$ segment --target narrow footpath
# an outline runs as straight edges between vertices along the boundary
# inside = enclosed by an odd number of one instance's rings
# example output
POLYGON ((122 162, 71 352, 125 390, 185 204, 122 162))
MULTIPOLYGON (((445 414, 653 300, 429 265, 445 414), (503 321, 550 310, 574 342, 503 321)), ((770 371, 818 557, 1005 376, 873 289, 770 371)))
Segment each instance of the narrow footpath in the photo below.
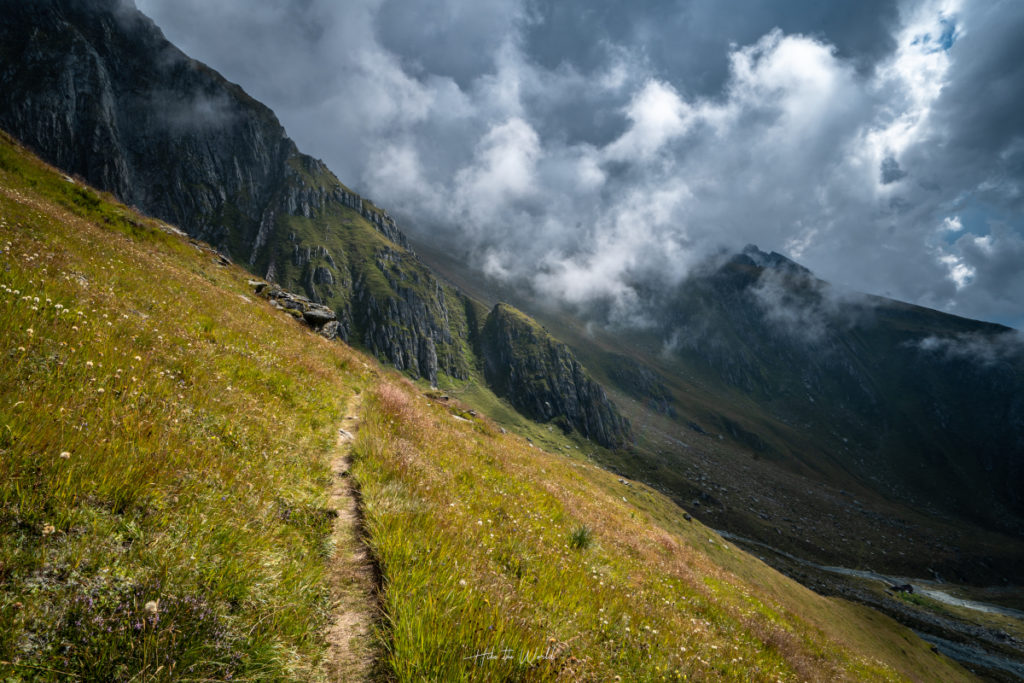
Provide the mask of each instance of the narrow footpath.
POLYGON ((327 629, 328 651, 325 665, 327 681, 369 681, 374 664, 373 629, 377 612, 376 591, 373 567, 369 553, 361 537, 361 526, 358 507, 358 493, 349 473, 352 445, 358 430, 362 396, 356 394, 350 400, 338 432, 337 446, 331 464, 333 477, 329 506, 338 511, 332 535, 334 550, 330 563, 328 580, 330 588, 333 618, 327 629))

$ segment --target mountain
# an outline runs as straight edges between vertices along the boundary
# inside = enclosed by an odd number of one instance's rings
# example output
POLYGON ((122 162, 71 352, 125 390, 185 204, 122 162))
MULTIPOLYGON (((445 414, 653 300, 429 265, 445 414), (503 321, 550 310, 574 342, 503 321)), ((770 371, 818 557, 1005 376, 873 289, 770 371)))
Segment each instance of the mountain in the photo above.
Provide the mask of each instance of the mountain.
POLYGON ((1024 533, 1024 337, 1003 326, 973 321, 885 299, 839 292, 786 258, 750 247, 709 272, 690 279, 665 302, 661 332, 678 364, 711 377, 753 399, 764 418, 780 426, 798 427, 811 445, 799 450, 774 441, 768 428, 752 428, 746 446, 768 457, 792 457, 815 469, 841 468, 858 480, 895 499, 922 504, 1016 534, 1024 533))
POLYGON ((483 327, 480 344, 484 363, 484 376, 497 395, 505 398, 525 415, 540 422, 554 422, 561 425, 566 432, 575 430, 599 443, 620 446, 630 441, 630 427, 607 398, 603 389, 589 377, 567 346, 556 340, 525 314, 506 304, 498 304, 490 312, 483 327))
POLYGON ((971 674, 904 627, 856 604, 819 596, 746 554, 648 487, 613 476, 582 456, 549 453, 337 341, 326 341, 274 303, 291 301, 194 239, 50 168, 0 133, 0 576, 0 676, 4 681, 355 680, 712 680, 971 681, 971 674))
POLYGON ((823 564, 876 569, 906 576, 941 576, 961 582, 984 584, 1024 581, 1021 492, 1024 488, 1024 345, 1017 331, 887 299, 838 290, 788 258, 751 247, 711 257, 675 288, 640 290, 642 327, 626 327, 491 286, 467 269, 465 260, 416 244, 422 255, 438 271, 480 300, 508 299, 537 318, 552 334, 569 345, 631 422, 634 443, 602 460, 609 467, 660 488, 709 523, 791 555, 823 564))
MULTIPOLYGON (((59 167, 215 246, 226 257, 246 265, 252 272, 334 310, 339 324, 331 328, 342 340, 355 342, 409 374, 437 384, 439 373, 461 381, 480 374, 472 342, 482 321, 478 304, 440 280, 414 254, 390 215, 341 183, 322 162, 300 153, 272 112, 206 66, 189 58, 168 42, 152 22, 124 0, 0 1, 0 83, 6 95, 0 103, 0 126, 59 167)), ((590 413, 618 414, 599 391, 578 397, 585 403, 592 397, 600 403, 579 408, 590 413)), ((596 430, 593 435, 605 446, 622 435, 596 430)), ((567 425, 584 426, 575 416, 551 414, 548 418, 564 417, 567 425)))

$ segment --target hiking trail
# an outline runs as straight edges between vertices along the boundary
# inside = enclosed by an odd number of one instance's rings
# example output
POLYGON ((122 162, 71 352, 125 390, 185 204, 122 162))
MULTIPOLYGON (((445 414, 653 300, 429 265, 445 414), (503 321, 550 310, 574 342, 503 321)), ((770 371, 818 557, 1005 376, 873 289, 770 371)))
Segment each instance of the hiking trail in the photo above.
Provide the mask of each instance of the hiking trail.
POLYGON ((358 491, 350 476, 351 452, 359 426, 362 397, 356 393, 346 405, 346 415, 338 430, 337 444, 330 464, 332 475, 329 507, 338 511, 332 534, 333 555, 330 560, 328 579, 331 594, 332 618, 326 632, 328 647, 325 665, 327 680, 332 682, 369 680, 374 664, 373 627, 377 614, 375 571, 369 551, 362 538, 358 491))

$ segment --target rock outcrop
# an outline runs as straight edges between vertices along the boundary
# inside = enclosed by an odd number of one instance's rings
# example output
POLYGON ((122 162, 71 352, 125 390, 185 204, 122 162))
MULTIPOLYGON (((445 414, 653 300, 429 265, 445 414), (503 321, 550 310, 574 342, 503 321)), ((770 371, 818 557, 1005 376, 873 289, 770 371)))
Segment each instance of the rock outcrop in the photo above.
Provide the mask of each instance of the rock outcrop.
POLYGON ((569 348, 553 338, 534 321, 519 311, 505 304, 497 304, 488 315, 481 336, 481 346, 486 380, 497 394, 505 398, 521 412, 541 422, 554 422, 567 431, 574 429, 603 446, 620 447, 631 439, 630 425, 608 398, 602 388, 588 376, 569 348))

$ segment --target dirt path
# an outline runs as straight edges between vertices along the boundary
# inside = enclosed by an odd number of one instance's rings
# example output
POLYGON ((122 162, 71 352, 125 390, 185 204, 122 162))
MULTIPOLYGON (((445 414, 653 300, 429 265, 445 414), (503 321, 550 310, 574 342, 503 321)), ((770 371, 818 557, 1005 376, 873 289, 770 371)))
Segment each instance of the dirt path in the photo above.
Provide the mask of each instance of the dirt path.
POLYGON ((327 680, 332 682, 369 680, 374 662, 372 631, 376 613, 374 570, 367 550, 360 537, 360 526, 357 504, 357 493, 349 475, 352 445, 358 428, 362 397, 356 394, 348 403, 345 417, 338 432, 338 440, 331 466, 334 475, 329 505, 338 511, 332 536, 335 550, 330 562, 329 577, 333 617, 327 631, 328 650, 325 668, 327 680))

